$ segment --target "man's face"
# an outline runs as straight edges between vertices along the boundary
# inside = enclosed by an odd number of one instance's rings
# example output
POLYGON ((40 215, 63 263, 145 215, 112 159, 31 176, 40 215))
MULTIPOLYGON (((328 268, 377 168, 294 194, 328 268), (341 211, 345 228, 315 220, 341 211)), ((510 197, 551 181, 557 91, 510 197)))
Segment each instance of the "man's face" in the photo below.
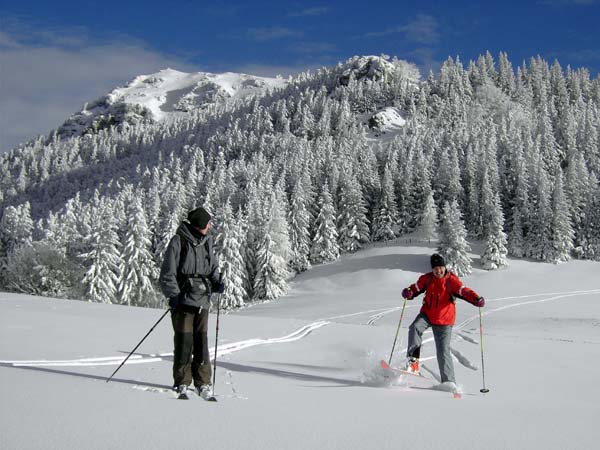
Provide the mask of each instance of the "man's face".
POLYGON ((201 229, 200 230, 201 233, 205 235, 207 235, 210 230, 211 230, 212 226, 212 221, 209 221, 206 226, 205 228, 201 229))
POLYGON ((434 277, 438 278, 439 279, 443 277, 445 275, 446 271, 446 267, 444 266, 437 266, 432 269, 432 270, 434 277))

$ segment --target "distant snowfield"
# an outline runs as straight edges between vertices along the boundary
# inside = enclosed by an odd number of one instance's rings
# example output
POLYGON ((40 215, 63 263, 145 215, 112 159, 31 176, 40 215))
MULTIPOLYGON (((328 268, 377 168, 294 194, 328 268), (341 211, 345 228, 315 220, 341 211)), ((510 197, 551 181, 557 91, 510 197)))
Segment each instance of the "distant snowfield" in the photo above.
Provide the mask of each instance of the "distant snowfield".
POLYGON ((127 106, 141 106, 146 114, 145 118, 154 121, 171 121, 188 115, 190 111, 201 110, 211 105, 221 105, 238 101, 256 95, 262 95, 267 91, 284 87, 288 81, 280 77, 272 78, 231 72, 216 74, 204 72, 187 73, 171 69, 165 69, 153 74, 137 76, 125 86, 114 89, 105 96, 85 104, 83 109, 69 117, 58 130, 61 135, 66 136, 79 135, 111 117, 117 121, 141 121, 140 111, 124 113, 123 108, 127 106))
POLYGON ((155 74, 138 76, 125 87, 113 90, 108 97, 112 103, 119 101, 144 106, 151 110, 155 119, 160 120, 179 110, 192 109, 207 103, 214 103, 217 98, 228 99, 242 98, 252 94, 262 93, 268 88, 272 89, 283 87, 287 82, 282 78, 271 78, 235 73, 228 73, 216 74, 200 72, 196 73, 187 73, 169 69, 165 69, 155 74))
MULTIPOLYGON (((576 261, 560 265, 514 260, 506 270, 488 272, 478 269, 462 280, 488 299, 483 314, 486 384, 491 393, 481 395, 482 379, 478 309, 460 300, 452 344, 457 380, 463 393, 461 400, 426 386, 408 386, 405 379, 384 380, 378 362, 389 357, 402 305, 399 291, 428 269, 428 256, 434 248, 403 240, 391 246, 374 247, 297 276, 289 296, 221 316, 216 385, 217 403, 208 403, 194 396, 189 402, 177 401, 171 392, 172 333, 168 315, 109 384, 105 380, 163 313, 156 310, 0 293, 0 449, 162 449, 166 448, 239 449, 484 449, 595 449, 600 437, 595 425, 600 414, 600 282, 598 262, 576 261)), ((403 358, 408 326, 419 311, 420 299, 407 304, 394 362, 399 365, 403 358)), ((435 378, 438 372, 431 332, 426 334, 422 353, 426 375, 435 378)), ((212 313, 209 337, 213 348, 215 320, 212 313)))

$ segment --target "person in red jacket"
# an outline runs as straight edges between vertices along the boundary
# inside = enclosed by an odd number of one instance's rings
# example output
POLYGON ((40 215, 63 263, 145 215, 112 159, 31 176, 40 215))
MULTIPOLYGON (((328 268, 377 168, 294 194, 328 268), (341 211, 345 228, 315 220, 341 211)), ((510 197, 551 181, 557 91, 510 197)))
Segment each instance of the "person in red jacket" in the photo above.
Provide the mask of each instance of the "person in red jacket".
POLYGON ((455 297, 461 298, 478 307, 484 307, 485 299, 468 287, 464 286, 457 275, 447 270, 444 258, 438 254, 432 254, 431 259, 432 271, 419 277, 417 282, 404 289, 401 296, 410 300, 425 292, 425 296, 421 310, 409 328, 406 370, 417 373, 419 372, 419 365, 420 351, 423 332, 431 326, 434 335, 438 364, 442 383, 448 382, 455 383, 454 369, 450 347, 452 328, 455 322, 456 314, 455 297))

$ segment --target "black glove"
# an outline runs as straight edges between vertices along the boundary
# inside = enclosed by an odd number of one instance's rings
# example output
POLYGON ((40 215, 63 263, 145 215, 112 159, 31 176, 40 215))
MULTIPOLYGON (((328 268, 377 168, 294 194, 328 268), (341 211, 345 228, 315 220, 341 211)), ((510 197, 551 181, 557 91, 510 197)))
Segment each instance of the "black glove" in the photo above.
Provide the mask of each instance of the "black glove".
POLYGON ((169 298, 169 307, 174 310, 180 303, 180 297, 184 294, 180 294, 182 293, 178 294, 169 298))
POLYGON ((414 296, 410 288, 404 288, 402 292, 402 297, 408 300, 411 300, 414 296))
POLYGON ((479 297, 476 301, 474 306, 481 307, 479 308, 484 307, 485 303, 485 299, 482 297, 479 297))
POLYGON ((224 283, 221 278, 220 280, 212 283, 212 292, 222 294, 225 290, 225 283, 224 283))

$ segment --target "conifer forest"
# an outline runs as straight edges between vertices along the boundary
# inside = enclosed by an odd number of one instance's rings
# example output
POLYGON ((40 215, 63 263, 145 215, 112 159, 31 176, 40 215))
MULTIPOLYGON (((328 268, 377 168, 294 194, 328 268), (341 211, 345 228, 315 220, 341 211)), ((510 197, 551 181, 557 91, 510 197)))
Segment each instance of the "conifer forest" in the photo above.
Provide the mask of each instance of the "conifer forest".
POLYGON ((0 157, 0 289, 53 297, 158 308, 166 306, 157 282, 165 248, 189 210, 202 205, 213 215, 215 247, 226 284, 221 305, 229 309, 284 296, 294 275, 366 246, 408 235, 433 241, 454 271, 463 276, 473 270, 472 243, 476 241, 481 269, 496 270, 509 264, 509 257, 559 263, 573 259, 600 259, 600 78, 592 79, 586 69, 573 70, 535 56, 515 68, 504 52, 495 57, 488 53, 466 64, 458 58, 447 58, 437 75, 422 76, 413 64, 390 57, 355 57, 336 66, 296 75, 283 86, 238 102, 193 109, 183 117, 165 123, 146 120, 114 122, 77 136, 42 135, 0 157), (391 127, 382 119, 391 109, 405 120, 391 127))

